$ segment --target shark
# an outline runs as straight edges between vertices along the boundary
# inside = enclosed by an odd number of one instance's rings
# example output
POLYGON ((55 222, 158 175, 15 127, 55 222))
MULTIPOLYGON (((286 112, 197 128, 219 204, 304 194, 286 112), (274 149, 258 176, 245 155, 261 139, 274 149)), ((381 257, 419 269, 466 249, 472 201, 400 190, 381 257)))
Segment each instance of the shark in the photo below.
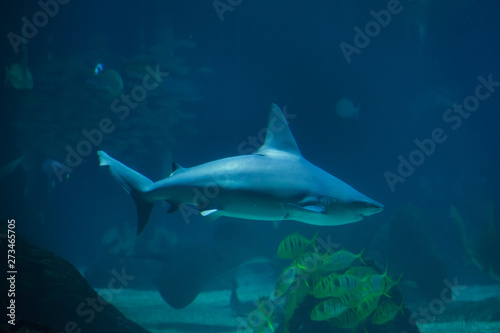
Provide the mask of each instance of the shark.
POLYGON ((181 206, 196 207, 196 211, 211 221, 222 216, 251 220, 278 221, 293 220, 317 226, 328 226, 341 225, 360 221, 365 217, 382 211, 384 206, 380 203, 359 192, 351 186, 313 164, 303 157, 292 134, 282 110, 276 104, 272 104, 265 139, 261 147, 251 154, 223 158, 192 167, 184 168, 173 162, 173 171, 167 178, 154 182, 145 176, 123 164, 103 151, 98 151, 100 166, 108 166, 114 179, 131 195, 137 206, 138 225, 137 235, 144 230, 155 202, 159 200, 164 200, 171 204, 169 213, 176 211, 181 206))
POLYGON ((492 202, 490 202, 489 207, 488 226, 480 233, 470 235, 466 231, 465 223, 458 211, 452 204, 451 209, 451 218, 457 223, 464 248, 468 257, 477 268, 487 274, 493 279, 500 283, 500 234, 498 231, 498 223, 496 211, 492 202))

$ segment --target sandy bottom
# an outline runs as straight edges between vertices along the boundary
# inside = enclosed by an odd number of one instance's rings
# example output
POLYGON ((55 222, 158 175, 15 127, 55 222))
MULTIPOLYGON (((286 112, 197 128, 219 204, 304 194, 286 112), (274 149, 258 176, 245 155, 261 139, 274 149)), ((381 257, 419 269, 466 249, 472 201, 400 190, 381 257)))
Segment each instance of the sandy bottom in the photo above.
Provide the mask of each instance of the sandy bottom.
MULTIPOLYGON (((231 290, 205 292, 200 294, 193 303, 183 309, 176 310, 166 304, 156 290, 149 291, 141 290, 122 290, 120 293, 114 294, 110 302, 128 318, 137 323, 146 329, 154 333, 167 332, 171 333, 204 332, 237 332, 240 325, 244 325, 247 321, 247 317, 240 317, 232 313, 229 303, 231 290)), ((260 294, 240 293, 241 300, 251 300, 260 294)), ((103 289, 95 289, 99 293, 103 289)))
POLYGON ((496 333, 500 332, 500 322, 451 322, 449 323, 436 323, 426 324, 420 327, 421 333, 496 333))
MULTIPOLYGON (((247 317, 239 317, 233 314, 229 306, 230 290, 205 292, 200 294, 192 304, 182 310, 175 310, 165 303, 157 291, 131 290, 124 290, 114 295, 110 302, 114 305, 127 317, 153 333, 167 332, 172 333, 205 332, 238 332, 246 322, 247 317)), ((459 299, 449 304, 443 313, 437 315, 434 321, 418 325, 423 333, 446 333, 451 332, 458 333, 467 332, 496 333, 500 332, 500 321, 490 321, 497 320, 500 312, 500 288, 496 286, 485 287, 471 286, 459 299), (471 318, 471 313, 478 312, 477 319, 471 318)), ((259 295, 263 296, 270 291, 265 290, 248 290, 239 292, 242 301, 256 299, 259 295)), ((410 309, 410 311, 418 311, 418 309, 410 309)))

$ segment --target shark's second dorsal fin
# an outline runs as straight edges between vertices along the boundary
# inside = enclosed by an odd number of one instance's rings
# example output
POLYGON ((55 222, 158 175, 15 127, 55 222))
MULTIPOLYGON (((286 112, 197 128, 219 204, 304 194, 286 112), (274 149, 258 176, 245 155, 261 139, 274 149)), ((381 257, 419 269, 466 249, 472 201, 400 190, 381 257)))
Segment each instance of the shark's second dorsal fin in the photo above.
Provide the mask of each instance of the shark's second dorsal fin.
POLYGON ((287 121, 281 109, 274 103, 271 106, 271 112, 269 117, 265 143, 257 150, 256 154, 266 155, 271 154, 274 152, 285 152, 300 157, 301 155, 300 151, 292 134, 287 123, 287 121))
POLYGON ((178 163, 174 162, 172 164, 172 172, 174 172, 179 169, 183 169, 183 167, 181 167, 178 163))
POLYGON ((172 165, 172 171, 169 176, 169 177, 184 170, 184 168, 177 163, 175 162, 173 162, 172 165))

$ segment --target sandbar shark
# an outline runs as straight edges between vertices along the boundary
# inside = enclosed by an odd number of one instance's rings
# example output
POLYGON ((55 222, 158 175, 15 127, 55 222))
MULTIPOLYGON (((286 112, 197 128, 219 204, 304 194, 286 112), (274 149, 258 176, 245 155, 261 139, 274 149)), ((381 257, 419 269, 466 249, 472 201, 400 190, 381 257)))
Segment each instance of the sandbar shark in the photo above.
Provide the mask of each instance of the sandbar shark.
POLYGON ((457 224, 464 247, 468 256, 476 267, 487 274, 496 281, 500 282, 500 234, 498 231, 498 224, 496 212, 492 202, 489 203, 489 213, 488 224, 484 231, 480 233, 469 235, 466 231, 465 223, 455 207, 451 205, 451 216, 457 224))
POLYGON ((112 175, 132 197, 137 205, 138 219, 138 235, 145 228, 155 201, 164 199, 171 204, 169 212, 173 212, 182 204, 194 205, 203 216, 213 219, 223 216, 243 219, 276 221, 285 220, 293 220, 315 225, 325 226, 340 225, 360 221, 363 217, 383 211, 383 205, 359 192, 349 185, 311 163, 302 156, 281 109, 277 105, 272 104, 265 141, 261 147, 251 154, 219 159, 189 168, 183 168, 174 163, 172 172, 169 177, 155 182, 111 157, 103 151, 98 151, 101 166, 109 166, 112 175))

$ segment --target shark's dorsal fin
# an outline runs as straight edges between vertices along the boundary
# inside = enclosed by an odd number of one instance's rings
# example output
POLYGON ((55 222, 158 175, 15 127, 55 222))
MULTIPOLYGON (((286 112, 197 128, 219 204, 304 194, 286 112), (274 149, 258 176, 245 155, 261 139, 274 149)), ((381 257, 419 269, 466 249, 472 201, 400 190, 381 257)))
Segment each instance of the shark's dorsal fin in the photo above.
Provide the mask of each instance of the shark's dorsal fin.
POLYGON ((278 152, 283 152, 294 155, 298 157, 302 156, 294 138, 290 130, 285 117, 281 109, 275 104, 271 104, 271 112, 269 117, 265 143, 254 154, 267 155, 278 152))

